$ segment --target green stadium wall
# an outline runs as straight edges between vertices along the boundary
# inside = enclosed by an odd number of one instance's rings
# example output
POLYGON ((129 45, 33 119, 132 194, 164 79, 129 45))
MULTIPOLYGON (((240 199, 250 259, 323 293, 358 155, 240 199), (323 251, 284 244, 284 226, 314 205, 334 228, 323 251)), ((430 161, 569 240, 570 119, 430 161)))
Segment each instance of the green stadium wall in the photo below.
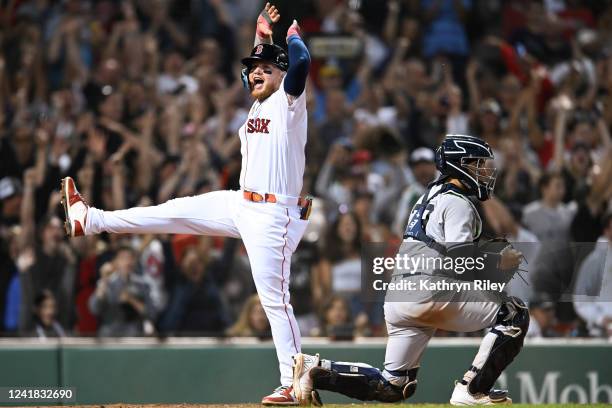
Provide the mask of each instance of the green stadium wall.
MULTIPOLYGON (((259 402, 261 397, 278 385, 278 377, 275 352, 271 343, 230 344, 225 342, 180 340, 161 343, 138 340, 127 342, 98 342, 90 340, 48 344, 12 343, 0 343, 0 387, 49 387, 54 386, 75 387, 78 404, 139 403, 234 403, 259 402)), ((566 341, 554 341, 550 343, 529 343, 500 379, 500 386, 509 388, 515 402, 530 403, 552 403, 575 402, 585 403, 612 402, 612 343, 601 341, 580 342, 566 341)), ((447 402, 455 379, 459 378, 470 364, 478 346, 478 341, 453 339, 449 341, 432 341, 422 361, 417 392, 411 402, 447 402)), ((322 357, 346 361, 362 361, 379 367, 384 358, 384 340, 362 344, 346 343, 304 343, 304 351, 310 353, 319 352, 322 357)), ((325 392, 322 396, 325 402, 348 402, 345 398, 325 392)))

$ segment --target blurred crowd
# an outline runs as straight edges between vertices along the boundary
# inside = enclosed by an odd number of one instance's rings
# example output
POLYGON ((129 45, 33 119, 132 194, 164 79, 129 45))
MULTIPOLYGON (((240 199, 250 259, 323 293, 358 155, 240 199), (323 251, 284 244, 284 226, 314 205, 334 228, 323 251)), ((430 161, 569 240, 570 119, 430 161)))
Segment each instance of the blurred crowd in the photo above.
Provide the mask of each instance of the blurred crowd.
MULTIPOLYGON (((282 18, 275 31, 275 42, 284 45, 284 34, 293 18, 299 20, 313 59, 307 90, 309 121, 304 193, 316 197, 308 230, 291 262, 291 300, 303 334, 338 339, 385 335, 381 304, 362 301, 360 256, 365 245, 375 242, 398 246, 412 205, 437 176, 433 150, 446 133, 472 134, 484 138, 494 150, 499 171, 494 199, 477 205, 484 222, 484 237, 505 236, 522 248, 528 261, 521 279, 513 279, 510 290, 531 304, 533 336, 612 336, 612 80, 612 2, 608 0, 349 0, 276 0, 282 18)), ((66 239, 58 191, 61 177, 72 175, 88 204, 108 210, 161 203, 173 198, 238 187, 240 164, 238 129, 244 122, 251 101, 239 78, 239 58, 249 54, 262 1, 246 0, 0 0, 0 331, 6 336, 154 336, 189 335, 270 337, 270 328, 255 291, 245 250, 240 240, 180 235, 105 235, 66 239)))

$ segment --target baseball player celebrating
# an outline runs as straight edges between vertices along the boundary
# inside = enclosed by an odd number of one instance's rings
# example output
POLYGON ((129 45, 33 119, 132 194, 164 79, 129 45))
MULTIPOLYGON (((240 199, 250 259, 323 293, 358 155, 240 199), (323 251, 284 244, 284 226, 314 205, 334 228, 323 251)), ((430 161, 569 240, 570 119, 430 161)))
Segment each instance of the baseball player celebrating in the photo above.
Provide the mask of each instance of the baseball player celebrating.
POLYGON ((259 17, 255 45, 249 57, 243 59, 243 79, 255 101, 250 109, 246 123, 238 130, 241 143, 242 165, 240 179, 241 191, 218 191, 191 197, 176 198, 160 205, 115 211, 105 211, 88 206, 80 196, 72 178, 68 177, 62 180, 62 196, 68 234, 73 237, 104 232, 156 234, 172 233, 209 235, 242 238, 247 251, 256 288, 270 324, 279 362, 281 386, 261 401, 265 405, 298 405, 292 389, 292 356, 300 352, 300 334, 290 302, 289 283, 291 258, 306 228, 310 201, 300 198, 305 161, 305 147, 307 135, 307 120, 305 86, 310 64, 310 55, 300 36, 299 27, 295 19, 286 36, 288 51, 272 43, 272 24, 280 19, 277 8, 266 3, 266 8, 259 17))
MULTIPOLYGON (((409 299, 387 292, 384 307, 388 338, 383 371, 365 364, 336 362, 300 353, 294 357, 294 389, 301 404, 321 404, 316 389, 332 390, 357 399, 393 402, 408 398, 415 392, 420 361, 425 348, 436 329, 460 332, 470 332, 490 327, 470 367, 456 384, 450 400, 452 405, 487 405, 512 402, 506 391, 492 389, 497 378, 522 348, 529 322, 528 310, 520 299, 481 291, 438 291, 434 290, 412 292, 409 299)), ((412 210, 399 254, 411 257, 441 257, 445 259, 470 256, 474 257, 487 245, 478 241, 481 231, 481 220, 471 198, 487 200, 492 192, 495 181, 495 169, 486 166, 493 160, 493 153, 487 143, 473 136, 448 135, 436 152, 436 165, 442 176, 430 185, 428 191, 421 197, 412 210)), ((448 272, 434 268, 423 267, 408 272, 399 270, 396 264, 391 281, 414 280, 463 282, 479 277, 469 273, 448 272)), ((522 254, 503 243, 495 252, 486 252, 487 268, 509 279, 521 262, 522 254)))

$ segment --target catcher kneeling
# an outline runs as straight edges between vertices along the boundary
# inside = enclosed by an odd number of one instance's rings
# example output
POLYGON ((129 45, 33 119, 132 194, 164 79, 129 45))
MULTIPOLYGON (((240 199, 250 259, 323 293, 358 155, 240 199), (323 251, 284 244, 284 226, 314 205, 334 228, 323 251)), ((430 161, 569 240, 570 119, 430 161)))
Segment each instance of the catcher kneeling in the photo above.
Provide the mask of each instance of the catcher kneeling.
MULTIPOLYGON (((465 290, 387 290, 384 307, 388 338, 383 371, 365 364, 330 361, 306 354, 294 355, 294 392, 302 405, 311 404, 322 405, 316 389, 334 391, 356 399, 396 402, 410 397, 416 391, 419 365, 426 346, 436 329, 458 332, 471 332, 490 327, 470 367, 455 385, 450 401, 454 405, 486 405, 511 403, 507 390, 493 390, 494 382, 520 351, 529 325, 529 313, 523 301, 498 290, 486 291, 470 289, 468 284, 465 290)), ((493 152, 487 143, 476 137, 460 135, 447 135, 436 153, 436 165, 441 175, 415 205, 411 212, 399 254, 423 258, 418 267, 408 271, 395 267, 391 282, 414 281, 409 287, 420 287, 419 282, 449 284, 453 287, 478 280, 496 283, 500 286, 512 278, 522 260, 522 254, 503 240, 480 241, 481 220, 472 200, 488 200, 494 188, 496 172, 492 166, 493 152), (464 260, 472 258, 468 268, 464 260)))

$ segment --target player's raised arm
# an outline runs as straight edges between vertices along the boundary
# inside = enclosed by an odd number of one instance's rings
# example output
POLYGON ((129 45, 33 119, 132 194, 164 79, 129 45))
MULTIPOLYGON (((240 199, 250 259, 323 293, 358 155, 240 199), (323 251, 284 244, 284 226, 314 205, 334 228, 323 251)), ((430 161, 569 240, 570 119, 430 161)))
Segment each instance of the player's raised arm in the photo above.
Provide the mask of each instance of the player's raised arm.
POLYGON ((289 66, 284 82, 284 90, 289 95, 297 97, 301 95, 304 91, 310 65, 310 56, 308 50, 301 37, 298 23, 295 19, 289 28, 287 35, 289 66))
POLYGON ((265 43, 272 44, 273 42, 272 36, 273 32, 273 25, 280 20, 280 14, 277 8, 269 3, 266 3, 264 8, 258 17, 257 21, 256 32, 254 43, 254 47, 260 44, 265 43))

